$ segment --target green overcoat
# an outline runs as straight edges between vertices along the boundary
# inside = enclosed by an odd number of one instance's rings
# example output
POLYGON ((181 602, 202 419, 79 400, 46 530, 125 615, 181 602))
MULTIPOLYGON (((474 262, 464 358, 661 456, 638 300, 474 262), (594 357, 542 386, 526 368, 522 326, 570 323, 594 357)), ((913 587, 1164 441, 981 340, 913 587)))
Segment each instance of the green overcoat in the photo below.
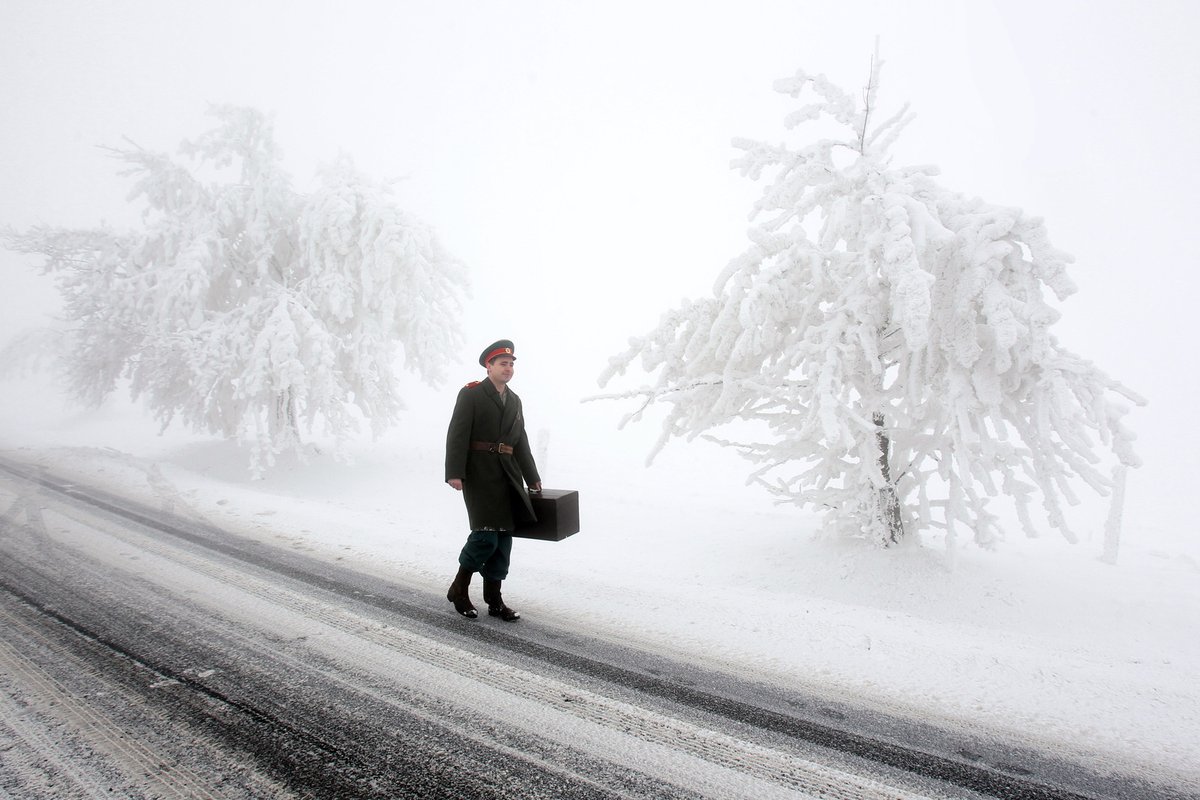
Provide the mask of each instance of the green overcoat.
POLYGON ((447 436, 445 480, 460 478, 463 482, 463 492, 471 530, 513 530, 517 522, 536 520, 525 486, 541 483, 525 431, 521 399, 510 389, 506 389, 507 398, 504 404, 491 380, 470 383, 460 390, 450 422, 447 436), (502 443, 513 447, 512 455, 471 449, 471 442, 502 443))

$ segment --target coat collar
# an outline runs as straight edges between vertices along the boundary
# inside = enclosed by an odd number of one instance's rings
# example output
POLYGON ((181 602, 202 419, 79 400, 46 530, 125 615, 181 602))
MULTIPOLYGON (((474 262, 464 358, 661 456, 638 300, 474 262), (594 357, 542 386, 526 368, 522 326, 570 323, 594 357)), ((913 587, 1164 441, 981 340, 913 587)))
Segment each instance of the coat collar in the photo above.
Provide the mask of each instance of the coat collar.
POLYGON ((517 397, 511 388, 506 387, 507 402, 503 402, 497 389, 490 379, 485 379, 480 384, 484 391, 502 412, 502 422, 508 422, 511 418, 515 417, 516 411, 517 403, 513 402, 517 397))

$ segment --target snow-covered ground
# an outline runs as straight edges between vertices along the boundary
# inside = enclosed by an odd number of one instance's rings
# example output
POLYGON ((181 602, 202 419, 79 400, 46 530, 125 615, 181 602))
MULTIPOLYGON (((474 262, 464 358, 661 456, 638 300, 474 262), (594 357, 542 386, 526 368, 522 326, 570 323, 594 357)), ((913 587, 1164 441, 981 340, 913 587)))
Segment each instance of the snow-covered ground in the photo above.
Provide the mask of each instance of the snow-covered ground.
MULTIPOLYGON (((512 386, 523 395, 546 484, 581 491, 582 532, 560 543, 517 540, 505 598, 529 619, 549 620, 740 673, 941 723, 987 730, 1097 765, 1163 776, 1182 788, 1200 789, 1200 547, 1172 531, 1127 520, 1117 565, 1103 563, 1103 513, 1082 516, 1079 545, 1069 545, 1055 534, 1031 541, 1013 533, 996 553, 961 545, 952 555, 936 540, 887 551, 860 543, 822 538, 812 513, 774 505, 760 490, 742 486, 743 464, 727 452, 707 444, 673 445, 648 469, 644 436, 614 430, 615 408, 522 392, 519 374, 512 386), (548 406, 577 420, 574 426, 539 428, 537 410, 548 406)), ((142 409, 114 399, 97 412, 72 412, 41 379, 13 379, 0 385, 0 450, 73 476, 158 502, 284 546, 303 548, 436 591, 449 583, 466 524, 460 496, 442 483, 442 441, 454 388, 420 397, 399 427, 379 441, 351 445, 352 464, 337 461, 325 445, 304 464, 281 464, 262 481, 250 481, 245 450, 171 429, 163 436, 142 409)))

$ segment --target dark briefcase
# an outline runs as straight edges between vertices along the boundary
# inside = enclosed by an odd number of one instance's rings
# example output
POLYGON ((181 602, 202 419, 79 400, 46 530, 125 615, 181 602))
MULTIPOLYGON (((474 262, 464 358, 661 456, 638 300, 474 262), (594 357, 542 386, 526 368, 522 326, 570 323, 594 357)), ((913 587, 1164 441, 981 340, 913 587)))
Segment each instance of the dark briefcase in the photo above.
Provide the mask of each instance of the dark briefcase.
POLYGON ((559 541, 578 532, 580 527, 578 491, 544 489, 540 492, 529 492, 529 497, 538 521, 519 525, 512 535, 518 537, 554 541, 559 541))

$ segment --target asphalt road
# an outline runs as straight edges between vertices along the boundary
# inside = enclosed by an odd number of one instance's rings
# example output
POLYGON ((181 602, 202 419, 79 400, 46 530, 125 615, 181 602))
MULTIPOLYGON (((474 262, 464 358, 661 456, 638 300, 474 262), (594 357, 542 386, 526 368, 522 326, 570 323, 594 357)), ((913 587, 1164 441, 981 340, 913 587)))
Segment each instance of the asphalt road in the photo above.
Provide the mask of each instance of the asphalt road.
POLYGON ((471 623, 456 616, 444 598, 230 533, 0 459, 0 798, 185 797, 220 798, 672 798, 1167 797, 1164 791, 1123 777, 1103 776, 979 736, 968 737, 756 684, 751 676, 722 675, 526 620, 510 625, 485 616, 471 623))

